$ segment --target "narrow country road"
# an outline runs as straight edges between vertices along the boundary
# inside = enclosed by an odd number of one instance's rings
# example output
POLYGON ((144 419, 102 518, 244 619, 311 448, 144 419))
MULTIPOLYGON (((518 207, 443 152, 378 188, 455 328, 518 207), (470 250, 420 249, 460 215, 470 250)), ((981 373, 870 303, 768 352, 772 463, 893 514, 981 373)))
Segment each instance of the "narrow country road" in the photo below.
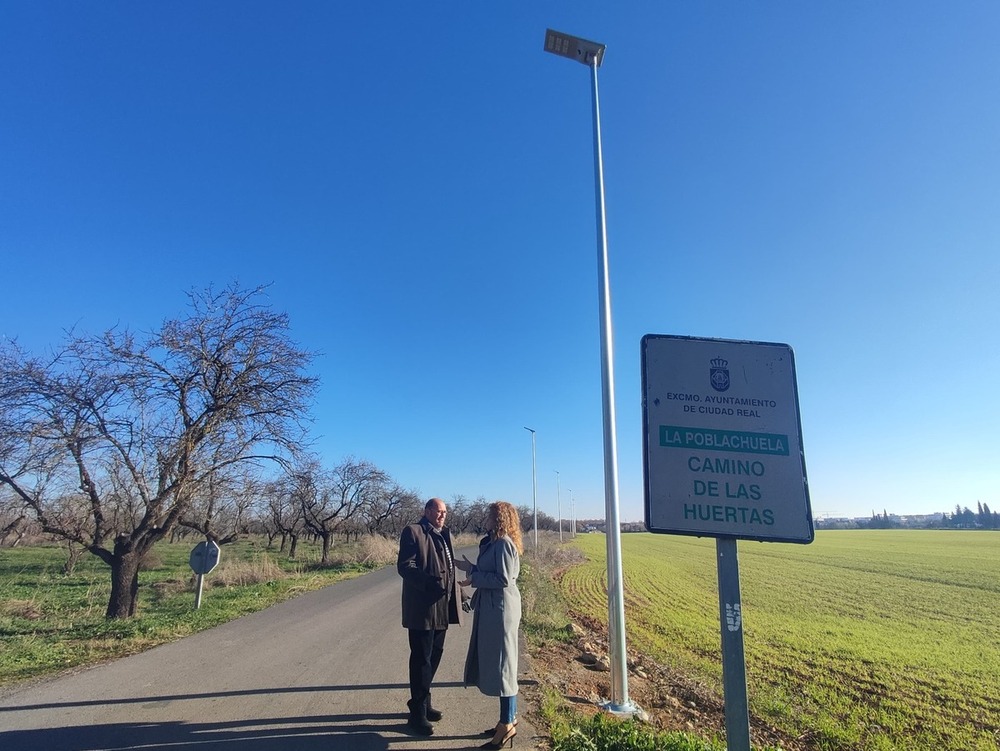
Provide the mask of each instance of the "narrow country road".
MULTIPOLYGON (((392 566, 300 597, 168 645, 59 678, 0 692, 0 748, 4 751, 167 751, 368 751, 477 748, 485 739, 477 733, 497 722, 498 700, 462 686, 462 672, 471 626, 471 615, 465 624, 449 628, 444 657, 435 683, 434 704, 445 713, 432 738, 417 738, 406 733, 407 639, 400 623, 400 581, 392 566)), ((518 726, 517 746, 531 749, 534 732, 523 715, 518 726)), ((527 662, 522 658, 522 683, 527 662)))

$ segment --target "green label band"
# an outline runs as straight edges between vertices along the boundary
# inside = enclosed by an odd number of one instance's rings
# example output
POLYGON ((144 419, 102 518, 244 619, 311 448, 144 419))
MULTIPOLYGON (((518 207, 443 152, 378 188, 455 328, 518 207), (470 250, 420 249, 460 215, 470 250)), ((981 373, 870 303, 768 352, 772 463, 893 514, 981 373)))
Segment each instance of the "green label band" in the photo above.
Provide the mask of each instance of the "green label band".
POLYGON ((660 446, 671 448, 695 449, 786 456, 790 453, 788 435, 683 427, 661 425, 659 429, 660 446))

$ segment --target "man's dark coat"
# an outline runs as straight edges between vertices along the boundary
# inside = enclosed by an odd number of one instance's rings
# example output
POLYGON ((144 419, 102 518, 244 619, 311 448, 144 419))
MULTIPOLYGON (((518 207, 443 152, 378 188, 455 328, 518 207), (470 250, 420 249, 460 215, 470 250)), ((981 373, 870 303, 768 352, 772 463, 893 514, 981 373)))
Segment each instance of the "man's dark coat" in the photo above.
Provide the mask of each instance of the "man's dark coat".
POLYGON ((454 562, 454 552, 449 531, 446 526, 437 534, 426 518, 422 518, 418 523, 410 524, 402 531, 397 562, 397 571, 403 579, 402 590, 402 626, 407 629, 430 630, 446 629, 450 623, 461 624, 461 597, 457 573, 450 565, 443 546, 447 546, 450 557, 454 562), (447 597, 450 588, 452 597, 447 597))

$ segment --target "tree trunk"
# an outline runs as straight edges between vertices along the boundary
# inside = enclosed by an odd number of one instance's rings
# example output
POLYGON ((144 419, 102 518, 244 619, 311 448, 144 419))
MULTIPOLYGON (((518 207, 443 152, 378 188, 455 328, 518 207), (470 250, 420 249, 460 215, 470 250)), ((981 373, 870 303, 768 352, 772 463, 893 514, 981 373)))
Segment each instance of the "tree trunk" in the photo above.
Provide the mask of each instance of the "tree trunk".
POLYGON ((111 573, 112 587, 106 614, 106 619, 118 619, 129 618, 136 615, 138 595, 138 574, 141 555, 133 549, 127 549, 120 542, 116 542, 115 548, 111 563, 111 573))
POLYGON ((294 560, 296 556, 297 545, 299 539, 298 535, 292 534, 290 537, 290 543, 289 552, 288 556, 290 560, 294 560))
POLYGON ((1 530, 0 531, 0 546, 4 543, 8 537, 12 536, 15 538, 13 543, 9 547, 16 547, 26 533, 26 526, 25 524, 26 516, 22 515, 16 519, 1 530))
POLYGON ((68 543, 67 548, 67 559, 63 565, 63 574, 69 576, 74 573, 76 565, 79 561, 86 549, 81 547, 77 547, 72 543, 68 543))
POLYGON ((320 564, 325 565, 329 565, 329 555, 332 535, 329 533, 322 534, 322 551, 320 564))

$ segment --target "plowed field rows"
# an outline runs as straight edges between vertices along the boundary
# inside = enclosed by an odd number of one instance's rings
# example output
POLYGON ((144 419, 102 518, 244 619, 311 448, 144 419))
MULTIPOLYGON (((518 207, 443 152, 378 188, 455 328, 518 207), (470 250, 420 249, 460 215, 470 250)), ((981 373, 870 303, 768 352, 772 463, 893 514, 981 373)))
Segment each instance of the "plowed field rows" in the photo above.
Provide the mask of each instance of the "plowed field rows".
MULTIPOLYGON (((812 545, 739 542, 750 711, 798 734, 809 734, 819 749, 874 751, 997 751, 1000 747, 1000 534, 983 531, 821 531, 812 545)), ((628 647, 708 680, 722 692, 715 540, 663 535, 625 534, 622 541, 628 647)), ((561 584, 574 608, 602 622, 607 622, 605 536, 594 534, 575 538, 590 561, 567 572, 561 584)))

